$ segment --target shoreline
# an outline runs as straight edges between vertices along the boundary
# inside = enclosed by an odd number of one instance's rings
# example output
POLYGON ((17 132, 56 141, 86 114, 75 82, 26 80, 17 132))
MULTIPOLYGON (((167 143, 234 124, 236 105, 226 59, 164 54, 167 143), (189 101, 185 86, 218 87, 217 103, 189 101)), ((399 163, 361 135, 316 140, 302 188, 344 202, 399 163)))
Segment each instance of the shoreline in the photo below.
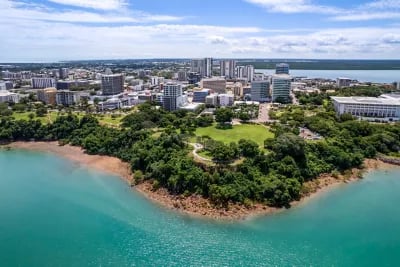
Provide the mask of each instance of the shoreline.
MULTIPOLYGON (((203 197, 196 195, 192 195, 188 197, 170 195, 166 189, 161 188, 156 191, 153 190, 151 181, 146 181, 131 188, 135 190, 151 201, 163 207, 185 214, 195 217, 229 221, 244 220, 277 213, 286 210, 286 208, 277 208, 259 204, 254 204, 249 207, 237 204, 230 204, 228 209, 215 207, 211 202, 203 197)), ((60 156, 86 167, 91 168, 109 174, 119 176, 130 185, 132 180, 132 172, 129 163, 124 162, 117 158, 108 156, 86 154, 82 148, 69 145, 60 146, 57 141, 49 142, 21 142, 19 141, 8 144, 0 145, 0 148, 5 148, 18 149, 50 153, 60 156)), ((300 200, 291 203, 291 208, 300 205, 336 187, 350 182, 354 182, 360 180, 364 174, 374 170, 385 170, 397 167, 396 166, 376 159, 365 159, 363 169, 353 169, 339 175, 335 178, 332 174, 324 174, 312 181, 305 183, 303 187, 305 189, 300 200)))

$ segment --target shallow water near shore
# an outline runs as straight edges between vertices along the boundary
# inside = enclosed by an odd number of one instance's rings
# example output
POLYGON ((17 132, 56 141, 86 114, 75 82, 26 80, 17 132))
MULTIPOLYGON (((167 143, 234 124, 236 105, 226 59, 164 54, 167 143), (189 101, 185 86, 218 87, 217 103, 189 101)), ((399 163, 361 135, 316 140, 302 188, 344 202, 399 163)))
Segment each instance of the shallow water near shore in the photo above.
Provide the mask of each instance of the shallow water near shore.
POLYGON ((400 169, 371 172, 361 181, 337 187, 290 210, 256 219, 236 222, 219 222, 211 220, 194 218, 163 209, 130 189, 124 181, 116 177, 90 170, 77 164, 51 154, 20 150, 0 151, 0 266, 283 266, 303 265, 324 266, 393 266, 400 262, 400 169))

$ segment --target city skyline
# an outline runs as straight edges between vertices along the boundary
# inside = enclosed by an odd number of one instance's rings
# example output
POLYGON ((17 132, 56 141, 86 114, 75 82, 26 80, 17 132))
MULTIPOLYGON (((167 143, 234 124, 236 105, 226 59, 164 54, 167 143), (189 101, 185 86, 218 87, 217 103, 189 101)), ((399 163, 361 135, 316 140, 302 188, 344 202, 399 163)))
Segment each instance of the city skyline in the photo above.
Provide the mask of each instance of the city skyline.
POLYGON ((227 58, 294 58, 327 59, 397 59, 400 46, 400 0, 359 1, 293 0, 243 0, 221 1, 183 2, 178 0, 162 1, 126 0, 57 0, 19 1, 0 0, 0 24, 3 40, 0 44, 1 51, 5 51, 0 57, 0 62, 43 62, 69 60, 156 58, 197 58, 204 57, 227 58))

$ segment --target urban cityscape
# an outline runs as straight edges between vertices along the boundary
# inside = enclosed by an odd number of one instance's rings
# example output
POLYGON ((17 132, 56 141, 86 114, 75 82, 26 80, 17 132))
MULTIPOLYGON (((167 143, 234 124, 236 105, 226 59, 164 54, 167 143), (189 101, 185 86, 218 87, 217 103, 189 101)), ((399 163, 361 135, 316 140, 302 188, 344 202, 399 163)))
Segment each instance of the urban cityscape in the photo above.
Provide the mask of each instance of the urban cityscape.
MULTIPOLYGON (((353 87, 366 85, 371 87, 371 82, 364 83, 351 78, 339 77, 335 80, 320 78, 297 77, 290 75, 290 65, 286 63, 278 63, 275 70, 271 70, 268 74, 256 71, 253 65, 238 65, 235 60, 218 60, 211 58, 189 60, 169 66, 162 70, 156 62, 154 68, 144 69, 127 69, 123 72, 113 73, 112 66, 94 65, 90 68, 65 68, 49 69, 13 71, 14 66, 2 66, 0 86, 0 102, 17 104, 29 98, 34 99, 50 108, 65 107, 81 107, 84 102, 86 109, 89 104, 93 112, 104 113, 128 110, 141 103, 152 102, 168 111, 184 110, 194 112, 206 109, 207 113, 218 107, 228 107, 244 105, 264 105, 268 108, 261 109, 258 117, 253 119, 264 123, 268 122, 268 113, 272 104, 282 105, 293 104, 299 104, 295 95, 306 94, 318 94, 322 90, 334 93, 337 88, 353 87)), ((348 113, 361 119, 376 121, 396 121, 400 119, 400 95, 400 82, 394 82, 383 85, 393 89, 393 94, 383 94, 378 97, 333 97, 334 105, 338 115, 348 113)))
POLYGON ((0 0, 0 229, 0 267, 73 266, 328 266, 398 266, 400 261, 400 91, 400 0, 228 0, 180 1, 176 0, 0 0))

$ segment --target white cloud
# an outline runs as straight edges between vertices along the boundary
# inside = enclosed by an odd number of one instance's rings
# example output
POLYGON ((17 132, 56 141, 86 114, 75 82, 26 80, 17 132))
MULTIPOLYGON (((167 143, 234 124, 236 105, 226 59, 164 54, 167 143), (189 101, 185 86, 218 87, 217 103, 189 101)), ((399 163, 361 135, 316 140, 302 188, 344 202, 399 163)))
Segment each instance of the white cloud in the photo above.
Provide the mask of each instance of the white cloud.
POLYGON ((126 6, 128 6, 127 5, 126 1, 122 0, 49 0, 47 1, 53 2, 59 4, 70 6, 75 6, 79 7, 96 9, 105 10, 117 10, 126 6))
POLYGON ((351 13, 346 14, 333 17, 332 20, 341 21, 359 21, 376 20, 399 19, 400 17, 400 13, 398 12, 355 12, 351 13))
POLYGON ((288 13, 316 13, 331 14, 335 14, 339 12, 339 9, 331 6, 326 6, 315 4, 309 0, 245 0, 247 2, 261 6, 267 9, 267 11, 273 12, 288 13))
POLYGON ((168 22, 181 20, 184 18, 166 15, 150 14, 139 11, 114 11, 103 13, 99 13, 80 10, 68 10, 62 11, 51 9, 45 6, 37 4, 28 4, 24 2, 12 1, 6 0, 2 1, 0 0, 0 10, 2 10, 1 17, 6 19, 9 21, 14 21, 23 19, 30 20, 38 20, 58 22, 71 22, 75 23, 79 22, 86 23, 137 23, 160 22, 168 22))
POLYGON ((244 1, 264 7, 268 12, 287 13, 305 13, 326 14, 331 15, 330 20, 341 21, 356 21, 377 20, 400 19, 400 0, 379 0, 366 3, 358 6, 345 9, 334 6, 326 6, 317 4, 316 1, 306 0, 244 0, 244 1))
POLYGON ((400 0, 378 0, 380 1, 375 1, 365 4, 363 7, 367 9, 394 9, 392 8, 399 9, 400 7, 400 0))

